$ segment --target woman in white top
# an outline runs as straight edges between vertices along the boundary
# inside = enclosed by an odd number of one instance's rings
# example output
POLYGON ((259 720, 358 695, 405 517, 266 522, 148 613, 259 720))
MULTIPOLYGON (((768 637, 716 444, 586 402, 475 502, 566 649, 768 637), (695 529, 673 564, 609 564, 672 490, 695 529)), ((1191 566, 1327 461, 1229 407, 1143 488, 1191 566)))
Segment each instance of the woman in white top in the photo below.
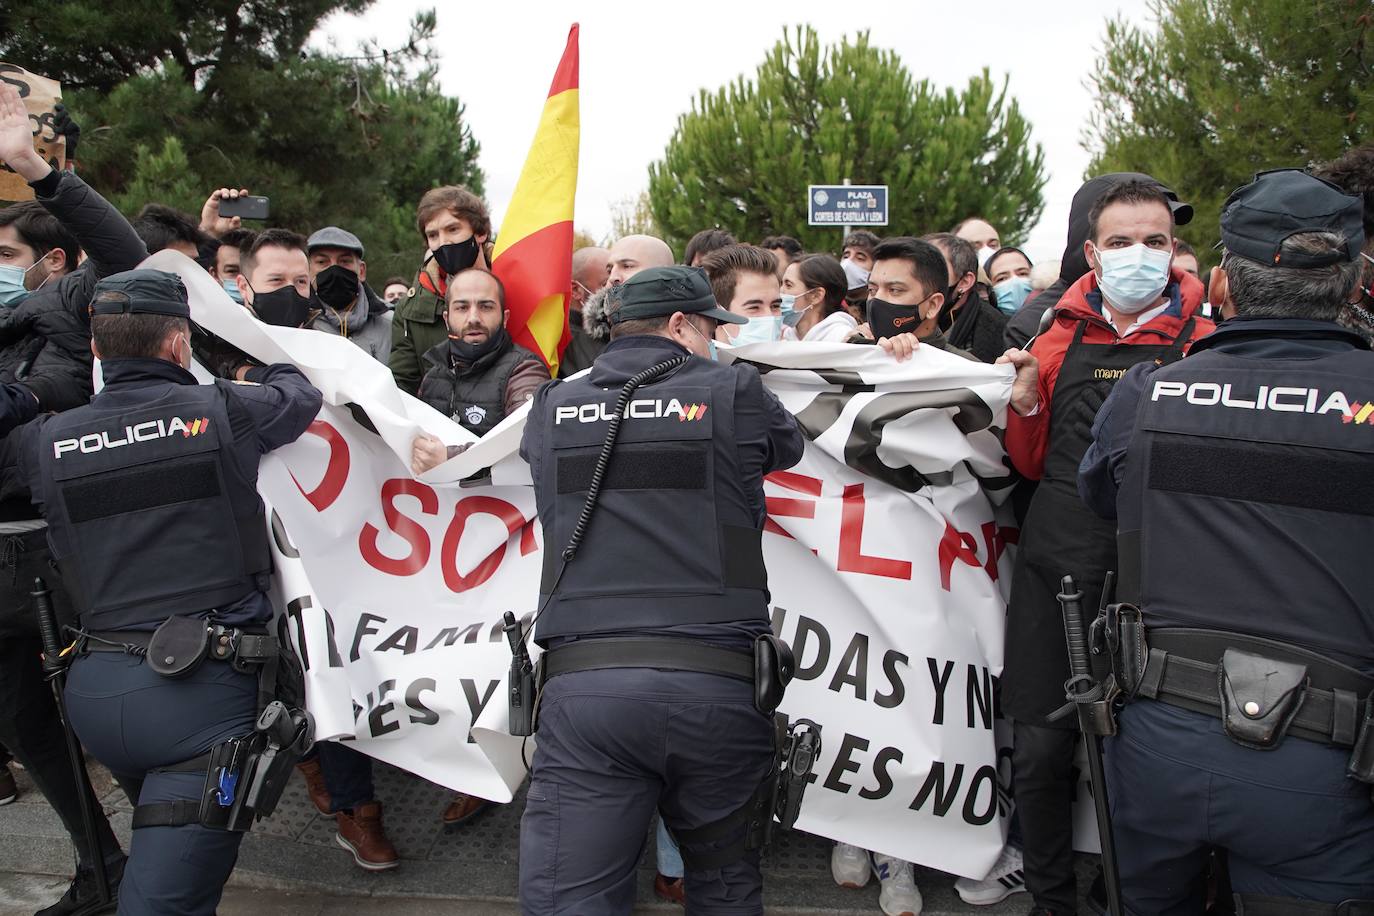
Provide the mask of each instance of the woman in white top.
POLYGON ((844 297, 847 291, 846 275, 838 260, 827 254, 810 254, 786 267, 781 288, 783 332, 782 339, 830 342, 844 342, 854 331, 858 323, 845 309, 844 297))

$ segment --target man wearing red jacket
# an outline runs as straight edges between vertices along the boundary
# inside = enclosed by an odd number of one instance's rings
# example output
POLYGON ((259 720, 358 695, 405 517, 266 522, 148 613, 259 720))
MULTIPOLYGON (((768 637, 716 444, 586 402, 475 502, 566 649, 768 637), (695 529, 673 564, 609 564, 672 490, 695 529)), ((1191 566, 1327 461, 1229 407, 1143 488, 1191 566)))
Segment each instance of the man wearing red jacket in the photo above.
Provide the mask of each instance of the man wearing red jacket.
MULTIPOLYGON (((1074 914, 1077 896, 1072 854, 1073 757, 1077 732, 1073 717, 1048 724, 1046 716, 1064 703, 1064 684, 1069 674, 1061 612, 1056 596, 1062 575, 1072 574, 1088 599, 1095 602, 1106 572, 1116 567, 1116 531, 1082 504, 1076 486, 1078 464, 1091 439, 1093 418, 1117 379, 1131 366, 1147 360, 1163 364, 1181 358, 1190 342, 1212 332, 1214 324, 1199 315, 1205 289, 1196 278, 1173 267, 1174 223, 1170 200, 1157 185, 1131 179, 1110 187, 1091 209, 1084 253, 1091 269, 1059 300, 1052 325, 1029 344, 1029 353, 1039 360, 1039 409, 1026 416, 1009 413, 1005 443, 1014 466, 1027 478, 1040 481, 1022 529, 1008 612, 1007 653, 1002 682, 1002 708, 1014 724, 1014 787, 1023 835, 1026 885, 1035 900, 1031 914, 1074 914)), ((1014 362, 1025 359, 1025 353, 1012 349, 1005 357, 1014 362)))

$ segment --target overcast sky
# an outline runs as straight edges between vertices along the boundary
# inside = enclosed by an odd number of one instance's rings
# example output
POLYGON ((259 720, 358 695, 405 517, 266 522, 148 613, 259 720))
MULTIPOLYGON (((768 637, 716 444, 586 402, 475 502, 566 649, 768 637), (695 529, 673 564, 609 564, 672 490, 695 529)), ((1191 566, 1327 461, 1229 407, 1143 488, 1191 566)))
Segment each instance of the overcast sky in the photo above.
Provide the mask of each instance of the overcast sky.
POLYGON ((1048 176, 1045 211, 1027 246, 1033 259, 1061 255, 1071 197, 1080 184, 1089 158, 1079 141, 1092 99, 1085 85, 1110 17, 1120 14, 1139 24, 1148 22, 1147 0, 931 2, 927 0, 769 3, 705 0, 692 3, 596 2, 435 3, 431 0, 381 0, 362 16, 333 16, 314 40, 352 51, 366 37, 386 48, 403 45, 414 10, 437 6, 441 84, 466 105, 469 124, 481 146, 480 161, 495 222, 499 226, 524 160, 571 22, 581 22, 581 152, 575 224, 598 238, 610 232, 613 205, 647 188, 647 166, 661 156, 679 117, 702 87, 714 90, 742 74, 752 75, 785 26, 803 23, 816 27, 823 45, 868 28, 874 45, 895 50, 916 79, 928 78, 938 87, 963 85, 986 65, 996 78, 1010 74, 1010 87, 1045 151, 1048 176))

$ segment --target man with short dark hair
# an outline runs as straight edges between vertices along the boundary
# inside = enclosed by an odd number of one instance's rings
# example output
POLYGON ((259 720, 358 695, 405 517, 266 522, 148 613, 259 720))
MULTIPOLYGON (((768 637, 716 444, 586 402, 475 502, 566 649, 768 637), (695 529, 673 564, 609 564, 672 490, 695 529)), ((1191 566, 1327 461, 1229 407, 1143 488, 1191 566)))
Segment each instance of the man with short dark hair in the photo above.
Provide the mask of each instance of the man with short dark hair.
POLYGON ((313 233, 306 242, 315 315, 308 325, 315 329, 348 339, 380 362, 387 363, 391 344, 392 312, 367 284, 363 245, 355 234, 335 226, 328 226, 313 233))
POLYGON ((983 362, 993 363, 1004 353, 1003 334, 1008 317, 984 298, 982 285, 978 281, 979 262, 971 244, 949 232, 924 236, 923 240, 931 243, 941 250, 948 266, 948 285, 939 319, 940 326, 948 336, 951 344, 967 351, 983 362))
POLYGON ((714 251, 738 243, 732 234, 726 230, 716 227, 698 231, 689 240, 684 251, 682 263, 688 266, 700 266, 705 257, 714 251))
POLYGON ((716 327, 717 339, 722 342, 739 344, 779 340, 781 335, 781 289, 774 256, 760 247, 738 244, 714 250, 701 262, 719 306, 746 319, 744 326, 727 326, 723 322, 716 327))
POLYGON ((803 248, 800 242, 791 236, 783 235, 775 235, 764 238, 758 246, 774 256, 777 261, 777 271, 780 279, 788 266, 800 258, 803 253, 803 248))
POLYGON ((214 266, 214 254, 219 245, 213 238, 201 230, 189 215, 163 204, 147 203, 140 211, 132 222, 133 228, 144 242, 150 254, 165 249, 175 250, 198 262, 207 269, 214 266))
POLYGON ((241 267, 243 252, 251 247, 256 238, 257 233, 252 230, 241 228, 228 230, 220 239, 220 245, 216 252, 215 265, 211 272, 221 284, 232 300, 241 305, 243 300, 236 278, 241 271, 241 267))

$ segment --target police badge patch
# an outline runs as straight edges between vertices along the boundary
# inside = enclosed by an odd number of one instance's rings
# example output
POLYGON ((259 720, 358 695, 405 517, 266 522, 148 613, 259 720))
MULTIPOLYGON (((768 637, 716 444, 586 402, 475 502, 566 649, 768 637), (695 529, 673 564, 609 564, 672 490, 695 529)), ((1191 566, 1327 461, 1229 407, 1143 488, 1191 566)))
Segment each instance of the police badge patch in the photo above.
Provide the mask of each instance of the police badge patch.
POLYGON ((486 409, 477 405, 469 405, 464 410, 464 416, 468 425, 475 426, 481 424, 486 416, 486 409))

